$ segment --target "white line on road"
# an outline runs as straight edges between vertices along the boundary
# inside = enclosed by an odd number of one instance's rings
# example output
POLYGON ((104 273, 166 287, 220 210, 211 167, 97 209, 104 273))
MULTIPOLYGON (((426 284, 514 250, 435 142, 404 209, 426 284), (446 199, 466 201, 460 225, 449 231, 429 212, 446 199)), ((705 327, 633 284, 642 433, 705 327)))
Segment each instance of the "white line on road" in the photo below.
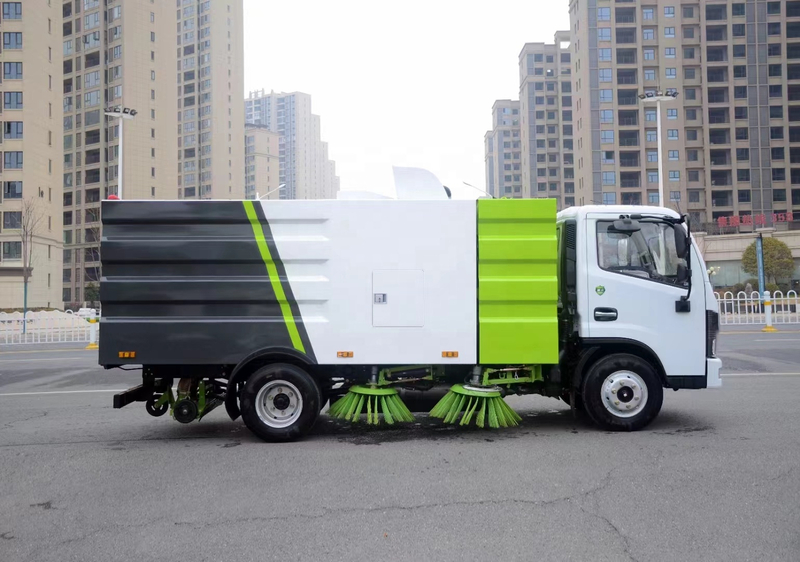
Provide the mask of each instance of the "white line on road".
POLYGON ((756 342, 796 342, 800 341, 800 339, 757 339, 752 341, 756 342))
POLYGON ((0 359, 0 365, 7 363, 26 362, 49 362, 70 360, 83 359, 93 359, 90 357, 63 357, 59 358, 46 358, 40 359, 36 358, 32 359, 0 359))
POLYGON ((722 373, 721 376, 724 377, 741 377, 764 376, 800 376, 800 373, 772 373, 766 372, 764 373, 722 373))
POLYGON ((45 395, 75 394, 96 393, 101 393, 122 392, 126 389, 93 389, 91 390, 67 391, 30 392, 10 393, 0 394, 0 397, 32 396, 45 395))

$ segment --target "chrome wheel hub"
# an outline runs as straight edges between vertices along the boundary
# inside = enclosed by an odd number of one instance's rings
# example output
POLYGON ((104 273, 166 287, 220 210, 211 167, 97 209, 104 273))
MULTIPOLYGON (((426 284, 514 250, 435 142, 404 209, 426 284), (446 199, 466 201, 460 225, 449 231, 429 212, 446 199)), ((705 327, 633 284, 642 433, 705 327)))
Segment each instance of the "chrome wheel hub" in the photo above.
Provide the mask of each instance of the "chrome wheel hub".
POLYGON ((256 397, 256 412, 263 423, 272 428, 285 428, 296 422, 303 410, 303 399, 296 386, 288 382, 279 380, 269 382, 260 389, 256 397))
POLYGON ((647 386, 639 375, 630 371, 618 371, 608 376, 604 381, 601 388, 601 394, 604 406, 612 415, 622 418, 629 418, 635 416, 643 410, 647 402, 648 397, 647 386))

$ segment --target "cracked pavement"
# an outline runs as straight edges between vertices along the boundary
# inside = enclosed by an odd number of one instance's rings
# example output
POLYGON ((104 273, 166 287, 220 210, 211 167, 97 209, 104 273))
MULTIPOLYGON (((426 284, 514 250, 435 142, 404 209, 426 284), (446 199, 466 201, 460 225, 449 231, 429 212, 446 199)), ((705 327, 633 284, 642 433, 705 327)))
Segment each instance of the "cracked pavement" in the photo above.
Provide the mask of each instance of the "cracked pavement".
MULTIPOLYGON (((492 431, 448 427, 421 415, 414 426, 372 429, 322 418, 308 439, 294 444, 265 444, 255 439, 240 422, 230 422, 221 409, 199 423, 183 426, 167 418, 150 418, 139 404, 115 412, 111 407, 111 392, 1 396, 14 393, 114 389, 135 384, 136 373, 105 372, 95 366, 96 355, 79 352, 15 354, 0 349, 0 561, 147 561, 190 557, 194 560, 471 560, 475 559, 633 561, 799 560, 800 554, 800 377, 759 375, 727 378, 722 390, 667 392, 661 416, 645 431, 623 435, 595 430, 556 400, 537 397, 509 398, 509 403, 524 417, 520 428, 492 431)), ((720 346, 756 362, 758 337, 741 334, 720 346)), ((799 355, 800 334, 794 343, 774 341, 783 373, 799 355)), ((732 361, 730 371, 747 372, 747 364, 732 361)))

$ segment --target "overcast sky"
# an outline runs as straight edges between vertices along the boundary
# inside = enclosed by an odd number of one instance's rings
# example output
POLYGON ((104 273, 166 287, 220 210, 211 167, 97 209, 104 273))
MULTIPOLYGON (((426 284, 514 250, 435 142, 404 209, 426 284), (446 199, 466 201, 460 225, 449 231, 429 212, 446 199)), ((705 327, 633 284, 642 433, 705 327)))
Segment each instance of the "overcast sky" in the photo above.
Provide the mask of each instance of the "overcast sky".
POLYGON ((491 107, 495 99, 517 99, 519 88, 518 55, 525 42, 552 42, 556 30, 569 29, 568 0, 544 0, 477 2, 442 0, 407 0, 400 4, 358 0, 296 0, 288 1, 244 0, 245 90, 304 91, 312 96, 312 111, 321 116, 322 134, 341 179, 342 189, 365 189, 386 193, 385 177, 378 172, 394 165, 426 168, 461 196, 481 195, 461 185, 462 181, 485 188, 483 136, 491 125, 491 107))

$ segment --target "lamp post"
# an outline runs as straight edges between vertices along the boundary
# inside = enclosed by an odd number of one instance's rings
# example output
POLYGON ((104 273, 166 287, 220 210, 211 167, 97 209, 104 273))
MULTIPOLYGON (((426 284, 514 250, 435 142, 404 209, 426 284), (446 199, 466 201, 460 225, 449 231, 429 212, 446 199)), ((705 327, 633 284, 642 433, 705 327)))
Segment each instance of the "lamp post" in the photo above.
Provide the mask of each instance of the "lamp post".
POLYGON ((122 192, 123 182, 123 124, 125 120, 131 120, 139 113, 134 109, 125 107, 115 106, 106 109, 105 114, 108 117, 119 119, 119 158, 118 185, 117 196, 122 200, 123 190, 122 192))
POLYGON ((278 187, 271 190, 262 196, 259 196, 257 192, 256 194, 256 200, 261 200, 273 193, 285 187, 286 184, 280 184, 278 187))
POLYGON ((658 176, 659 186, 658 190, 659 196, 659 206, 664 206, 664 184, 663 169, 662 140, 662 128, 661 101, 671 101, 677 98, 679 94, 675 90, 665 93, 659 90, 655 92, 650 91, 638 96, 643 103, 656 103, 657 117, 657 148, 658 176))

